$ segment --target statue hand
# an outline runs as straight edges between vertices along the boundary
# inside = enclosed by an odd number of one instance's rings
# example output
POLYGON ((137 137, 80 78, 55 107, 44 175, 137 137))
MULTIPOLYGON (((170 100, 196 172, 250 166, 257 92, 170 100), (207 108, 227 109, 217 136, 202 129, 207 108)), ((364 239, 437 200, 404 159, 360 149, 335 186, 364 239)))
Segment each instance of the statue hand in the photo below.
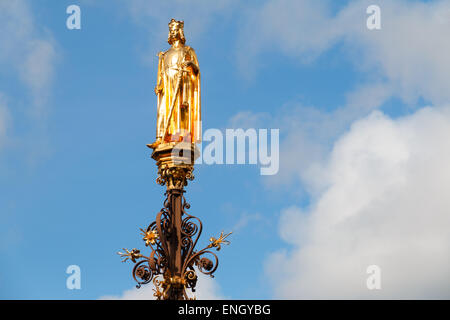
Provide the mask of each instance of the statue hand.
POLYGON ((187 61, 183 63, 182 64, 183 69, 184 68, 188 68, 188 67, 192 66, 193 62, 192 64, 192 61, 187 61))
POLYGON ((192 61, 187 61, 182 64, 183 69, 186 69, 187 71, 194 72, 195 75, 198 72, 198 68, 196 64, 192 61))

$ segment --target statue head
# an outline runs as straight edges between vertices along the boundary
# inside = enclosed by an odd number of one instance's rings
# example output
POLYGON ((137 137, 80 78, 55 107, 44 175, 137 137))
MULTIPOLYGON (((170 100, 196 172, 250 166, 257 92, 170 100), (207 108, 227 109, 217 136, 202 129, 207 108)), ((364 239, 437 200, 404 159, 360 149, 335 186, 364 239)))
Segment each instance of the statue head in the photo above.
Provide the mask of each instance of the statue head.
POLYGON ((168 43, 171 44, 176 40, 180 40, 181 43, 184 44, 186 40, 185 39, 183 28, 184 28, 184 21, 178 21, 172 18, 168 25, 169 26, 168 43))

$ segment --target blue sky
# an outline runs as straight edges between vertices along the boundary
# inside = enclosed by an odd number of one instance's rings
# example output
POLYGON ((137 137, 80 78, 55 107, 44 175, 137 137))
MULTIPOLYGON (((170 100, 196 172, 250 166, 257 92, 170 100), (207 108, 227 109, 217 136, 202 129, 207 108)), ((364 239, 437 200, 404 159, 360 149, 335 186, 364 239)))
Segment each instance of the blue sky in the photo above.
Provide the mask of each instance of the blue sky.
POLYGON ((167 49, 167 24, 171 17, 184 20, 187 43, 197 51, 202 77, 202 108, 203 128, 256 127, 280 129, 280 173, 273 177, 262 177, 256 165, 198 165, 185 197, 191 205, 190 213, 202 219, 204 230, 200 245, 206 245, 209 237, 233 229, 232 244, 219 252, 220 265, 211 290, 214 296, 236 299, 254 299, 324 297, 429 297, 448 297, 448 234, 439 228, 449 225, 448 203, 440 198, 433 202, 426 191, 418 192, 418 203, 430 203, 437 216, 430 216, 428 231, 416 237, 424 241, 415 251, 408 234, 413 233, 427 208, 408 218, 402 192, 419 183, 442 191, 450 180, 445 173, 427 170, 438 165, 417 151, 423 149, 418 141, 431 148, 427 154, 441 153, 437 158, 446 159, 448 146, 429 144, 437 140, 425 128, 442 128, 440 135, 448 129, 448 67, 450 6, 444 1, 379 1, 382 12, 382 30, 367 31, 365 7, 378 1, 269 1, 260 2, 192 1, 190 6, 179 2, 125 1, 18 1, 0 0, 0 21, 8 21, 0 33, 0 231, 0 299, 95 299, 106 296, 120 297, 134 286, 130 264, 121 262, 116 252, 124 247, 145 249, 138 231, 150 223, 163 204, 163 188, 155 183, 156 168, 146 144, 154 140, 156 107, 154 91, 158 51, 167 49), (380 293, 368 292, 358 281, 364 281, 366 264, 381 264, 387 271, 387 289, 380 293), (409 277, 398 276, 405 264, 413 265, 432 251, 440 269, 413 267, 409 277), (82 30, 66 29, 66 7, 72 4, 81 6, 82 30), (73 264, 81 266, 82 290, 66 289, 66 267, 73 264), (407 256, 388 264, 393 239, 412 250, 407 256), (411 280, 426 271, 438 275, 429 282, 411 280), (439 235, 428 250, 420 251, 432 234, 439 235), (380 240, 375 244, 365 237, 373 233, 380 240), (416 31, 414 40, 408 40, 408 30, 416 31), (390 212, 405 212, 395 217, 383 215, 390 212), (348 178, 353 187, 342 184, 348 178), (405 283, 414 288, 407 293, 405 283), (417 177, 418 170, 428 179, 417 177), (400 192, 394 200, 389 195, 400 192))

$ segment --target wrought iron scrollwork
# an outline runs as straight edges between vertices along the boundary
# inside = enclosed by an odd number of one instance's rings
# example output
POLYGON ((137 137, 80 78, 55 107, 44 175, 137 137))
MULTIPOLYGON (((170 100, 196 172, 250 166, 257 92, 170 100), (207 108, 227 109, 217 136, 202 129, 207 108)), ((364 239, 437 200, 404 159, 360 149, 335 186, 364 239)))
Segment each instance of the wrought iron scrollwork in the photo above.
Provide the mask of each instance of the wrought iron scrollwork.
POLYGON ((136 287, 152 282, 154 286, 154 296, 158 299, 190 299, 187 290, 195 291, 198 278, 197 271, 213 277, 218 265, 218 257, 211 249, 220 250, 222 244, 230 243, 224 239, 232 233, 223 236, 223 231, 218 238, 210 238, 210 244, 197 252, 195 248, 202 233, 203 226, 200 219, 187 213, 190 206, 184 197, 182 189, 169 189, 166 193, 166 197, 163 207, 157 215, 155 221, 151 222, 147 228, 141 230, 145 245, 151 249, 150 256, 143 256, 137 248, 130 251, 124 248, 125 252, 117 252, 124 258, 123 262, 129 260, 135 263, 132 272, 132 276, 137 283, 136 287))

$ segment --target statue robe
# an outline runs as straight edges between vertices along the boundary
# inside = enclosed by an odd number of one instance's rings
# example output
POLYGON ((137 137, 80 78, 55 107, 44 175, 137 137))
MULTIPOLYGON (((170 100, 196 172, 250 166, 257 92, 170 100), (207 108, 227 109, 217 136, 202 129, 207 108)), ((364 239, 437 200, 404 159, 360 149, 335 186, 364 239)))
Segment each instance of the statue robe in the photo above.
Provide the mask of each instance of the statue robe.
POLYGON ((198 61, 194 50, 188 46, 184 46, 180 48, 171 48, 165 52, 159 54, 158 75, 157 86, 163 90, 158 95, 157 119, 156 138, 162 142, 177 142, 182 141, 196 143, 201 142, 201 111, 200 88, 200 69, 196 75, 192 67, 188 67, 182 74, 178 93, 175 97, 178 75, 184 62, 191 61, 198 67, 198 61), (174 100, 173 109, 169 119, 170 109, 174 100))

